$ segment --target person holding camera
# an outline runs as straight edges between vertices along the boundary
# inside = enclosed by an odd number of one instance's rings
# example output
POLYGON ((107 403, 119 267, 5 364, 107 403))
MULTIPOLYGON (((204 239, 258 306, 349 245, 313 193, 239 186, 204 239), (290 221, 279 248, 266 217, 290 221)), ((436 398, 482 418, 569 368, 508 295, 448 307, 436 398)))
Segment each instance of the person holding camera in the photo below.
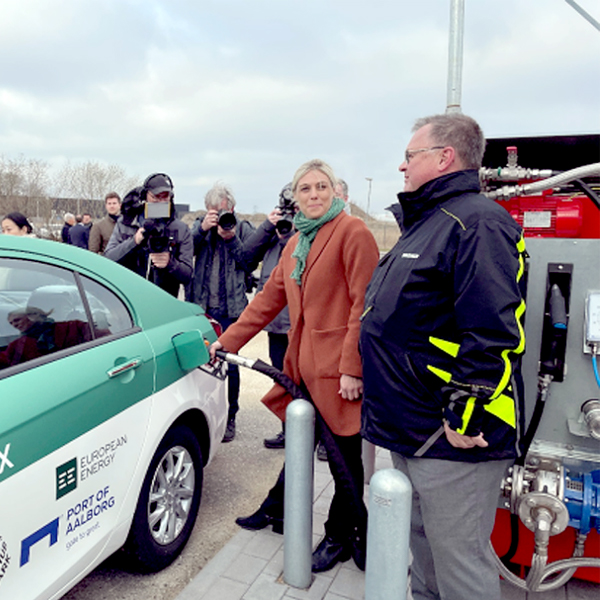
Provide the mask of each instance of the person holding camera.
POLYGON ((193 242, 189 228, 175 216, 173 185, 169 175, 157 173, 149 176, 141 187, 134 188, 124 197, 119 218, 106 248, 104 256, 123 265, 144 277, 175 297, 179 295, 180 285, 186 286, 191 280, 193 268, 193 242))
MULTIPOLYGON (((280 191, 278 206, 268 216, 249 239, 246 245, 247 253, 250 262, 257 264, 262 260, 262 265, 257 287, 257 292, 262 290, 271 273, 276 266, 283 250, 289 240, 295 234, 293 219, 298 209, 293 196, 291 181, 280 191)), ((284 356, 288 346, 288 338, 287 333, 290 327, 289 312, 286 306, 264 329, 268 334, 269 355, 272 365, 283 372, 284 356)), ((282 430, 273 437, 264 439, 265 447, 271 449, 280 449, 285 447, 285 423, 282 422, 282 430)))
MULTIPOLYGON (((253 269, 245 252, 245 243, 256 229, 246 220, 238 221, 234 210, 236 202, 232 192, 227 186, 217 183, 207 193, 205 197, 206 215, 201 219, 196 220, 192 228, 195 259, 195 266, 193 283, 187 299, 203 307, 208 314, 219 322, 224 332, 238 318, 248 303, 246 280, 253 269)), ((235 418, 239 408, 239 398, 240 380, 238 366, 229 364, 228 369, 228 396, 229 406, 227 426, 223 442, 231 442, 235 436, 235 418)))

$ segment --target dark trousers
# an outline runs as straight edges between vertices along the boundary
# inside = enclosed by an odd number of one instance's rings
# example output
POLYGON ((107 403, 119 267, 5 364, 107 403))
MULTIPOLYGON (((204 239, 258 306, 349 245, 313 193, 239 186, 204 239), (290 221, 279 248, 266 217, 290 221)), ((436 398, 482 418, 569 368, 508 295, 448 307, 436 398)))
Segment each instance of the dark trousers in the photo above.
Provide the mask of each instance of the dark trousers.
MULTIPOLYGON (((284 356, 288 346, 288 338, 287 334, 284 334, 268 332, 269 350, 269 356, 272 365, 281 371, 283 371, 284 356)), ((282 431, 285 432, 285 422, 282 422, 282 431)))
MULTIPOLYGON (((334 539, 343 541, 357 535, 361 537, 366 535, 367 512, 362 498, 364 489, 364 473, 362 461, 362 439, 360 434, 349 436, 340 436, 333 434, 316 409, 315 437, 315 448, 319 440, 323 442, 327 450, 328 461, 334 481, 335 489, 325 527, 326 534, 334 539)), ((283 518, 285 474, 285 464, 275 484, 262 504, 262 508, 273 517, 283 518)), ((308 400, 309 396, 305 387, 301 386, 308 400)))
MULTIPOLYGON (((228 413, 228 421, 234 419, 236 414, 239 410, 240 375, 238 365, 228 364, 228 402, 229 406, 228 413)), ((223 332, 225 332, 229 326, 237 321, 237 319, 219 315, 217 311, 212 311, 209 315, 218 321, 222 328, 223 332)))

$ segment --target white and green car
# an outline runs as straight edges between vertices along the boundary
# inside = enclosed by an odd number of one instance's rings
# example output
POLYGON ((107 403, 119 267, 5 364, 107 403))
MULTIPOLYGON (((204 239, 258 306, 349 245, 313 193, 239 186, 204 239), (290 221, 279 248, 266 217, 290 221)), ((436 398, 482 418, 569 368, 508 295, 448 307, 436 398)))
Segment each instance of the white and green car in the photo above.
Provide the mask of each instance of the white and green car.
POLYGON ((193 527, 201 498, 203 469, 221 443, 227 416, 226 389, 220 373, 202 366, 209 360, 206 344, 216 339, 215 331, 199 306, 179 301, 119 265, 87 251, 53 242, 0 234, 0 598, 26 600, 60 598, 98 564, 118 549, 133 567, 146 572, 159 570, 172 562, 185 545, 193 527))

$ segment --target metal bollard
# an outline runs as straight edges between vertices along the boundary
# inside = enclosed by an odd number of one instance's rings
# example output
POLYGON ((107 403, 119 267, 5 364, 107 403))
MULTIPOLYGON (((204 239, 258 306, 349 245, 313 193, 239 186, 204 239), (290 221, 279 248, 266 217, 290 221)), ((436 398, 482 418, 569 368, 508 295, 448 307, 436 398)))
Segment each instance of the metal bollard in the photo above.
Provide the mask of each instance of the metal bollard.
POLYGON ((409 543, 412 491, 411 483, 403 473, 395 469, 384 469, 375 473, 371 480, 369 492, 369 507, 365 591, 365 600, 373 600, 406 599, 409 561, 409 543))
POLYGON ((314 434, 315 410, 311 403, 302 399, 296 399, 289 404, 286 411, 285 478, 284 507, 284 581, 293 587, 305 589, 311 586, 312 579, 312 523, 314 472, 314 434))

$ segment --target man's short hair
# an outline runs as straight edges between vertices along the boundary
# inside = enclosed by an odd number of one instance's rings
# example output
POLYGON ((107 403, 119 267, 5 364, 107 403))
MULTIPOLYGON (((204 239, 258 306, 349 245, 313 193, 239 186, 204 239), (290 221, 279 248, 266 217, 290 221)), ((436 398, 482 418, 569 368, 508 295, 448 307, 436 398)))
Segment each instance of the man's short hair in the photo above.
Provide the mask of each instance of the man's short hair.
POLYGON ((332 188, 334 188, 337 181, 332 168, 327 163, 320 159, 312 159, 299 167, 294 175, 292 182, 292 191, 295 193, 299 180, 312 170, 317 170, 323 173, 330 181, 332 188))
POLYGON ((212 188, 205 194, 205 205, 207 210, 214 209, 219 209, 223 200, 227 200, 227 207, 229 210, 233 210, 236 204, 235 199, 231 190, 228 186, 218 182, 214 184, 212 188))
POLYGON ((122 202, 121 198, 117 192, 113 191, 108 193, 107 193, 105 197, 105 203, 108 199, 115 198, 116 198, 120 204, 122 202))
POLYGON ((457 155, 465 169, 479 169, 482 164, 483 155, 485 150, 485 137, 478 123, 470 117, 459 113, 450 113, 430 116, 418 119, 413 128, 413 133, 427 125, 431 125, 430 136, 433 142, 437 145, 450 146, 454 148, 457 155))
POLYGON ((344 179, 338 178, 336 184, 340 186, 342 190, 344 197, 347 197, 349 194, 349 190, 348 185, 344 179))

